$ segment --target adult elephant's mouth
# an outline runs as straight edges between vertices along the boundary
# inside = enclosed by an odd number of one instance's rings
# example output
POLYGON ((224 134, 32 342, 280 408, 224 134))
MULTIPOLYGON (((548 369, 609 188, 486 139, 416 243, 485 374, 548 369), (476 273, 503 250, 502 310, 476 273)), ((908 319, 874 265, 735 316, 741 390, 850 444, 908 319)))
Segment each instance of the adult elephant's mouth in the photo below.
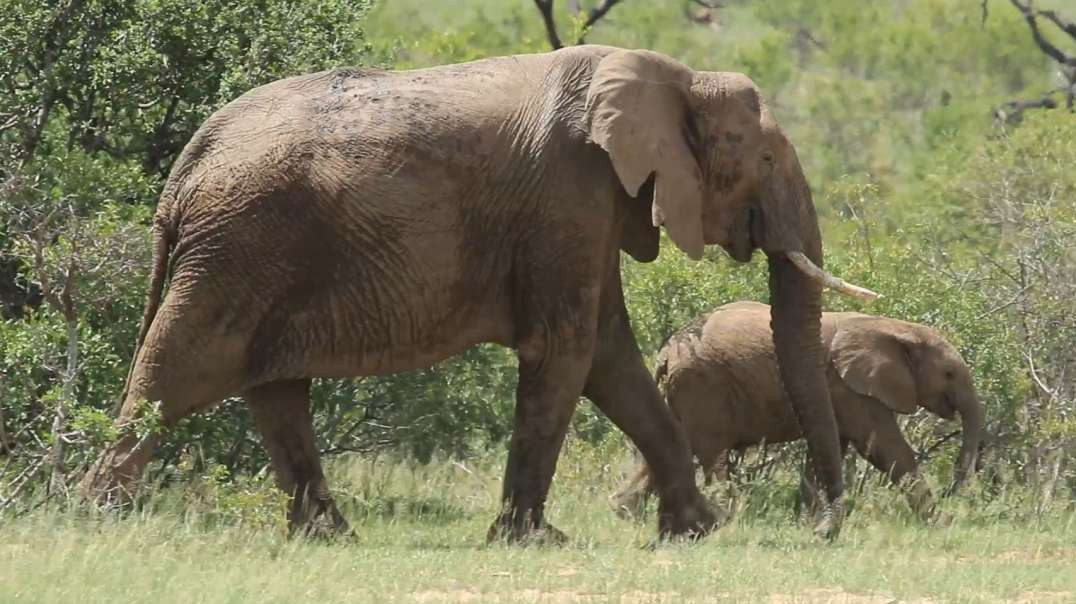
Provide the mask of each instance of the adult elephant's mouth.
POLYGON ((727 245, 722 246, 731 257, 738 262, 743 263, 749 262, 755 249, 761 247, 761 220, 757 209, 752 206, 748 206, 740 210, 733 223, 727 245))
MULTIPOLYGON (((729 238, 730 243, 722 246, 732 258, 741 263, 749 262, 755 249, 766 249, 767 254, 771 254, 771 250, 765 248, 765 240, 764 216, 760 209, 752 205, 747 205, 740 211, 735 220, 729 238)), ((785 254, 794 266, 808 278, 824 288, 830 289, 840 293, 872 301, 882 296, 868 289, 849 283, 814 264, 806 255, 798 250, 772 251, 773 254, 785 254)))

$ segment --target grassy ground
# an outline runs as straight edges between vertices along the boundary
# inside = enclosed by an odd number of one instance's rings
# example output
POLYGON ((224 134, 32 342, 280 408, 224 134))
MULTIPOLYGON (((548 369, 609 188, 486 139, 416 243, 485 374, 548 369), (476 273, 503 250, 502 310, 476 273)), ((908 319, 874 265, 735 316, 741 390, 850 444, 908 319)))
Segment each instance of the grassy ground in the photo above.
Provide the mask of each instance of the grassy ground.
POLYGON ((122 518, 93 518, 55 511, 38 511, 22 517, 2 519, 0 527, 0 602, 189 602, 522 601, 669 602, 691 600, 798 602, 987 601, 1076 602, 1076 518, 1070 510, 1035 520, 996 520, 970 511, 946 528, 924 528, 902 511, 901 499, 884 489, 860 503, 837 544, 816 543, 805 526, 793 520, 784 505, 766 505, 767 498, 752 494, 753 507, 700 545, 674 544, 651 548, 654 526, 623 522, 610 512, 604 501, 624 467, 603 465, 593 452, 570 452, 562 463, 548 515, 575 540, 563 548, 521 548, 484 544, 484 534, 497 506, 499 459, 411 468, 404 464, 339 463, 334 478, 358 536, 351 542, 330 544, 286 539, 264 489, 200 486, 157 496, 155 508, 122 518))

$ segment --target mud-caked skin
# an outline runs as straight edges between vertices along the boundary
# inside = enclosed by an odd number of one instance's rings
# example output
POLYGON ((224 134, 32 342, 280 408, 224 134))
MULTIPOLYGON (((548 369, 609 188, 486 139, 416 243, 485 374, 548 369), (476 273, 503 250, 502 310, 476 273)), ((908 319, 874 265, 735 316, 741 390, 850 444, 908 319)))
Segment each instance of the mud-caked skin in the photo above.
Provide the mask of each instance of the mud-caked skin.
MULTIPOLYGON (((148 407, 139 401, 159 401, 166 427, 229 396, 242 395, 250 405, 282 489, 302 500, 292 508, 292 525, 346 526, 329 493, 313 440, 308 397, 311 379, 378 375, 425 367, 487 341, 517 349, 520 369, 515 418, 504 482, 503 511, 491 528, 490 537, 521 540, 534 531, 558 536, 542 513, 562 442, 579 394, 589 397, 630 437, 654 469, 654 485, 662 500, 662 534, 702 534, 711 529, 713 515, 696 488, 687 439, 661 399, 637 348, 625 309, 619 269, 620 249, 645 262, 657 256, 660 224, 673 242, 695 259, 707 244, 718 244, 742 262, 758 247, 769 255, 777 348, 795 406, 817 456, 828 496, 839 500, 841 489, 835 425, 824 386, 819 338, 819 287, 796 270, 785 253, 800 252, 821 265, 821 244, 811 196, 793 148, 781 133, 750 80, 741 74, 697 72, 659 53, 582 45, 546 54, 512 56, 405 72, 340 69, 281 80, 250 91, 209 117, 178 158, 161 197, 154 223, 155 267, 137 350, 118 422, 124 430, 148 407)), ((159 437, 127 431, 104 454, 83 480, 83 493, 95 499, 125 490, 142 472, 159 437)))
MULTIPOLYGON (((900 431, 895 414, 911 414, 921 407, 947 420, 960 415, 963 439, 949 493, 954 491, 974 465, 983 430, 984 411, 975 390, 969 369, 957 350, 934 330, 921 324, 851 312, 822 313, 822 339, 827 351, 827 380, 839 430, 842 456, 849 444, 895 484, 904 487, 912 509, 924 519, 931 517, 936 501, 920 475, 915 453, 900 431)), ((739 302, 721 306, 673 335, 659 353, 655 375, 674 414, 684 426, 708 484, 714 476, 725 477, 729 452, 764 443, 772 444, 798 440, 803 436, 783 389, 772 342, 769 306, 753 302, 739 302)), ((648 471, 644 463, 611 502, 618 512, 640 515, 650 488, 648 471)))

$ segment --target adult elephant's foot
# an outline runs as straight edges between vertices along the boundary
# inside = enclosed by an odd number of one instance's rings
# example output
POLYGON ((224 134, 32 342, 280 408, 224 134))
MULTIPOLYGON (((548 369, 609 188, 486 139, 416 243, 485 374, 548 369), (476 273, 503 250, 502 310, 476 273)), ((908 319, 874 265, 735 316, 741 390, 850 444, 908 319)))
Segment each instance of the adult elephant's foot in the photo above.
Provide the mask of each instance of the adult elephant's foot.
POLYGON ((925 522, 930 526, 938 528, 943 528, 951 526, 955 521, 955 517, 952 513, 945 511, 937 511, 925 522))
POLYGON ((844 509, 843 498, 839 498, 832 502, 825 503, 822 508, 819 515, 819 520, 814 529, 814 534, 819 538, 828 541, 833 541, 838 537, 844 520, 844 509))
POLYGON ((937 504, 925 479, 917 473, 907 476, 902 482, 910 507, 919 519, 925 523, 930 524, 935 517, 937 504))
POLYGON ((543 520, 536 526, 526 522, 516 522, 514 514, 507 512, 501 514, 492 524, 487 534, 487 543, 494 543, 500 542, 525 546, 559 546, 566 545, 570 540, 566 534, 543 520))
POLYGON ((694 492, 678 504, 668 503, 664 497, 659 504, 659 537, 665 539, 681 537, 691 540, 697 540, 707 535, 718 527, 720 522, 718 517, 711 506, 697 490, 692 489, 694 492))
POLYGON ((291 512, 289 516, 289 528, 292 535, 300 534, 305 537, 322 540, 333 540, 355 536, 347 522, 338 509, 334 501, 329 496, 321 495, 304 499, 297 497, 293 499, 291 512))
POLYGON ((354 532, 350 527, 347 522, 342 520, 338 522, 323 516, 313 520, 303 525, 292 533, 301 535, 305 538, 317 541, 336 541, 352 539, 356 536, 354 532))

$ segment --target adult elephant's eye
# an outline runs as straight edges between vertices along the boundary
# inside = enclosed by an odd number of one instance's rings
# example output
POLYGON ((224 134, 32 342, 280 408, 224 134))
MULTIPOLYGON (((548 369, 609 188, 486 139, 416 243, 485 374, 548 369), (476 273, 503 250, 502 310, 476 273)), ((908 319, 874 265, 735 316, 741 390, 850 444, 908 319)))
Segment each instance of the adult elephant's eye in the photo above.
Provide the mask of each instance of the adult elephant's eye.
POLYGON ((947 370, 945 373, 945 378, 946 380, 950 380, 954 379, 955 375, 955 373, 951 370, 947 370))
POLYGON ((762 153, 762 160, 767 164, 772 166, 775 160, 773 152, 767 150, 762 153))

